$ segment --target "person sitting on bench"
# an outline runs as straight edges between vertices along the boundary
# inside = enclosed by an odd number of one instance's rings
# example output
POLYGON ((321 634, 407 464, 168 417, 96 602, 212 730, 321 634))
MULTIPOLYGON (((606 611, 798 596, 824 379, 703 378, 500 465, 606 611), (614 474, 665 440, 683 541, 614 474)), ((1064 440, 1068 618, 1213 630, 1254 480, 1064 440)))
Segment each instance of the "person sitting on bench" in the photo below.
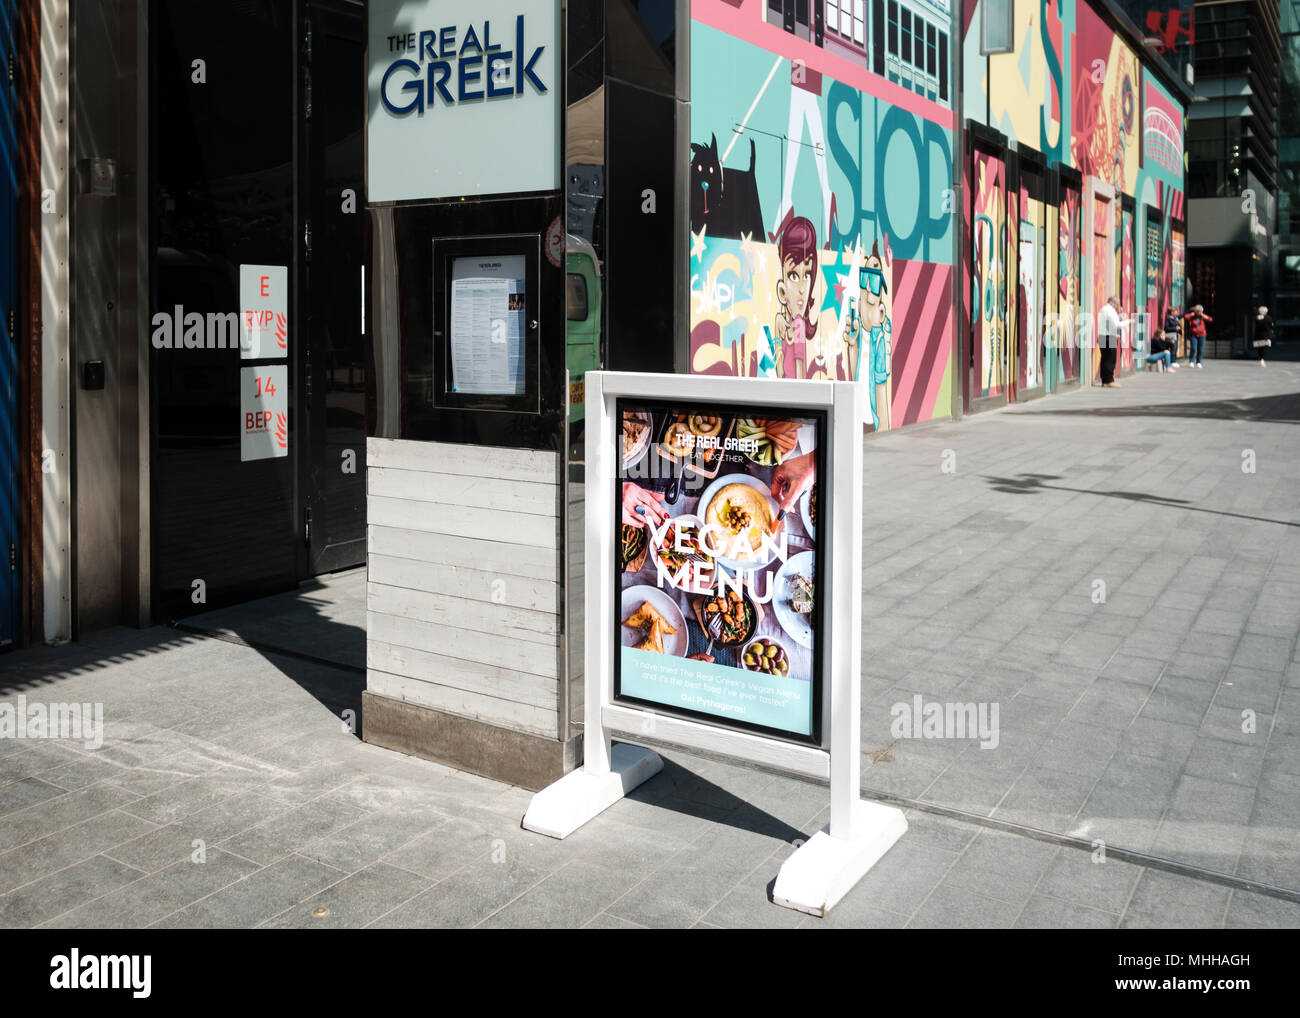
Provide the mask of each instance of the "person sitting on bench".
POLYGON ((1160 362, 1166 370, 1177 371, 1177 367, 1174 361, 1176 354, 1176 343, 1169 340, 1157 334, 1152 337, 1150 343, 1150 351, 1146 358, 1148 363, 1160 362))

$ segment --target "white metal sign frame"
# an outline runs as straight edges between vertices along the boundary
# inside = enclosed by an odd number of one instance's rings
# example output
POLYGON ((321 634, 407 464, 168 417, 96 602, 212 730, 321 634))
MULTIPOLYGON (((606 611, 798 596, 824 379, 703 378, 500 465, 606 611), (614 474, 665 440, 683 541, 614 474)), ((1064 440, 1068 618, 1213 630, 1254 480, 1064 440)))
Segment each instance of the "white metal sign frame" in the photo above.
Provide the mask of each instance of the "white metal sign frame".
POLYGON ((651 750, 613 741, 613 736, 650 737, 659 742, 719 754, 830 782, 830 823, 784 862, 773 891, 776 903, 821 916, 827 912, 906 830, 907 823, 900 809, 860 801, 860 692, 863 433, 867 396, 860 383, 589 371, 586 376, 586 587, 584 765, 535 795, 522 824, 525 828, 562 839, 661 769, 663 761, 651 750), (615 602, 613 558, 619 545, 613 494, 617 478, 615 402, 621 397, 735 405, 749 411, 767 406, 826 412, 826 477, 817 478, 822 520, 818 531, 829 541, 823 582, 822 747, 802 745, 614 702, 615 602))

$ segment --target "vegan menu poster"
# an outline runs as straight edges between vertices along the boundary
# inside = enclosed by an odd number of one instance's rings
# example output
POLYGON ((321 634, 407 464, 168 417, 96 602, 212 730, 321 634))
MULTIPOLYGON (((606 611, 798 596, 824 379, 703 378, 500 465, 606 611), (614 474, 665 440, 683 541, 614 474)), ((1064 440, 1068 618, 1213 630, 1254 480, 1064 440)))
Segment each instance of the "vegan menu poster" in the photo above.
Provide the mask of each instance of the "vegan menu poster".
POLYGON ((817 477, 824 461, 820 444, 825 418, 759 408, 654 404, 622 399, 617 403, 619 469, 615 495, 621 540, 618 553, 616 699, 667 708, 683 715, 815 743, 820 741, 820 674, 822 642, 817 477))

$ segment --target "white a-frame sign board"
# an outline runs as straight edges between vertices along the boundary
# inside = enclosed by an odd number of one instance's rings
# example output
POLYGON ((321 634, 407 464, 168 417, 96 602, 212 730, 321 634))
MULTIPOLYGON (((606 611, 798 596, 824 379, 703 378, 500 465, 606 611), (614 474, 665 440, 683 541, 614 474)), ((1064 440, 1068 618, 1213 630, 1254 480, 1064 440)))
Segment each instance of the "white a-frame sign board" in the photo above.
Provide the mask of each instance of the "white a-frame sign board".
MULTIPOLYGON (((860 635, 864 390, 858 383, 601 372, 587 372, 584 765, 535 795, 523 821, 524 828, 563 839, 662 768, 660 757, 649 749, 612 741, 616 735, 713 753, 830 782, 830 823, 784 861, 773 889, 776 904, 823 916, 907 830, 902 811, 860 799, 860 635), (676 458, 698 457, 696 525, 671 508, 679 550, 682 529, 697 525, 703 538, 719 506, 756 505, 755 518, 777 509, 768 482, 788 491, 773 462, 815 466, 815 511, 803 500, 801 533, 817 547, 799 562, 815 562, 816 609, 803 624, 785 611, 779 630, 770 614, 762 631, 754 620, 744 641, 765 634, 780 645, 775 675, 741 662, 750 646, 733 644, 724 667, 711 655, 687 655, 688 632, 703 651, 703 618, 692 614, 680 571, 672 581, 649 554, 650 575, 658 575, 659 586, 627 587, 622 515, 630 463, 677 462, 666 452, 674 443, 690 451, 676 458), (643 644, 624 633, 635 605, 657 606, 643 644), (729 702, 734 689, 759 692, 729 702), (633 425, 626 436, 619 407, 633 425)), ((766 585, 790 582, 772 577, 778 563, 797 564, 785 548, 766 557, 766 585)), ((708 553, 714 576, 723 575, 728 553, 710 540, 708 553)), ((758 600, 757 570, 733 562, 748 591, 758 600)), ((663 549, 666 530, 650 527, 653 549, 663 549)), ((665 506, 678 499, 669 484, 665 506)), ((766 608, 779 617, 775 597, 766 608)), ((739 558, 750 552, 737 544, 739 558)))

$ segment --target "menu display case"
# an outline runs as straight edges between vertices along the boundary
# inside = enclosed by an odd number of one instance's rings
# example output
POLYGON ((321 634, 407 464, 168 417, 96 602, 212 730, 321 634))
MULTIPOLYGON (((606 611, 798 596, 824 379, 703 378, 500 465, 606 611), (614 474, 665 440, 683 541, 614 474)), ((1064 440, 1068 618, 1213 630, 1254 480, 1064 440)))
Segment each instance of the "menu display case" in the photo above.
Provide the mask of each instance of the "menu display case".
POLYGON ((439 408, 470 409, 536 414, 540 412, 538 281, 539 236, 535 234, 433 240, 433 404, 439 408))

